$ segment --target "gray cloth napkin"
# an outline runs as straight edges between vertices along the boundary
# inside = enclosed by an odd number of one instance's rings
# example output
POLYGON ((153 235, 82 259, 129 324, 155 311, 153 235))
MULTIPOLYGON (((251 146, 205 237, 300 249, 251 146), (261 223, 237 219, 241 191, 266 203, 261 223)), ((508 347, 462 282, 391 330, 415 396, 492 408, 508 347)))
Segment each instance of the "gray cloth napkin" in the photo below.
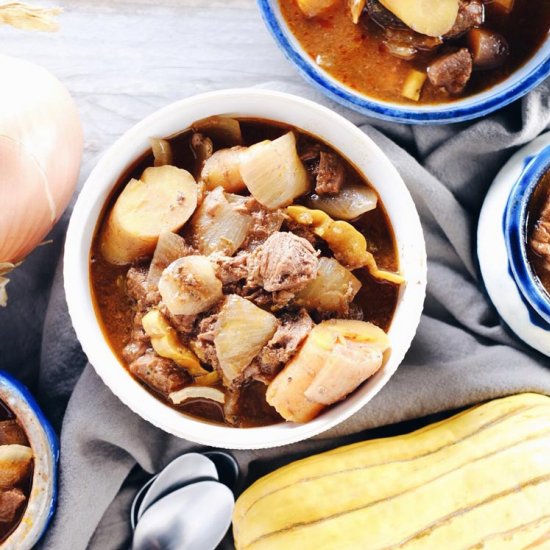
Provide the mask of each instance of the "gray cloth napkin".
MULTIPOLYGON (((279 88, 324 102, 351 119, 382 148, 399 170, 414 198, 422 220, 429 259, 429 283, 424 315, 410 352, 393 378, 371 403, 346 422, 315 439, 292 446, 263 451, 235 452, 243 473, 243 485, 262 472, 300 456, 366 437, 365 430, 464 406, 500 396, 531 390, 550 394, 550 361, 526 347, 506 331, 482 290, 475 257, 475 235, 478 213, 486 192, 498 170, 515 149, 533 139, 550 125, 550 83, 544 84, 522 100, 488 118, 476 122, 438 127, 411 127, 370 120, 332 104, 304 85, 282 86, 274 81, 265 87, 279 88)), ((77 550, 89 547, 103 550, 128 547, 131 535, 128 517, 130 501, 145 473, 155 473, 180 453, 199 447, 161 432, 131 412, 105 387, 81 352, 73 332, 65 304, 60 264, 55 275, 43 324, 43 318, 49 282, 43 275, 51 277, 53 262, 59 250, 36 254, 17 274, 10 290, 17 301, 15 320, 0 313, 0 326, 7 336, 0 341, 0 366, 16 372, 21 360, 41 358, 40 380, 36 389, 45 409, 61 432, 61 492, 56 518, 42 545, 48 549, 77 550), (28 279, 36 282, 29 295, 18 296, 28 279), (41 347, 36 339, 42 334, 41 347)))

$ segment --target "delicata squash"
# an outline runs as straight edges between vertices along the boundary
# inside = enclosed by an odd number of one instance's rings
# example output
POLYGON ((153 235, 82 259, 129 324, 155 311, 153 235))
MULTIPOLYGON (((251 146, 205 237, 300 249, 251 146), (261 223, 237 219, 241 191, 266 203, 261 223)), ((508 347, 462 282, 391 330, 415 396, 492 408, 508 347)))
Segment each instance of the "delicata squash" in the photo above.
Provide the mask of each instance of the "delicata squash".
POLYGON ((407 435, 358 443, 298 461, 269 474, 255 483, 241 495, 236 504, 233 519, 233 530, 237 550, 291 550, 376 549, 445 550, 464 549, 507 550, 548 548, 550 527, 550 397, 534 394, 522 394, 489 402, 407 435))

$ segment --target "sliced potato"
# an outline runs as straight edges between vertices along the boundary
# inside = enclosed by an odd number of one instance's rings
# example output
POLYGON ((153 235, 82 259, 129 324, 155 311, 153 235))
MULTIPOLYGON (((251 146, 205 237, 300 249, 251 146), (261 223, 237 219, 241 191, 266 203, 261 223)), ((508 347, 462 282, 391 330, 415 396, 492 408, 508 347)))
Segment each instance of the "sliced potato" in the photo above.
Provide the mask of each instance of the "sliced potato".
POLYGON ((415 31, 426 36, 439 37, 444 35, 451 30, 457 18, 459 7, 459 0, 380 0, 381 4, 399 18, 408 26, 415 31))
POLYGON ((219 186, 223 187, 225 191, 235 193, 243 190, 246 188, 240 172, 240 161, 242 153, 247 149, 241 146, 237 146, 229 149, 222 149, 214 153, 205 163, 201 173, 201 178, 205 183, 207 189, 211 190, 219 186))
POLYGON ((11 488, 17 485, 26 478, 30 474, 33 457, 33 452, 30 447, 17 444, 6 445, 0 446, 0 488, 3 489, 11 488))
POLYGON ((351 320, 332 320, 325 321, 314 327, 299 352, 275 378, 268 387, 266 399, 286 420, 296 422, 307 422, 317 416, 325 406, 342 399, 381 367, 384 351, 390 347, 389 337, 381 329, 370 323, 351 320))
POLYGON ((196 315, 207 310, 222 298, 222 282, 217 278, 215 270, 206 256, 193 255, 174 260, 163 272, 159 281, 158 286, 163 302, 173 315, 196 315))
POLYGON ((278 322, 275 316, 261 309, 248 300, 236 295, 229 295, 219 315, 214 342, 217 354, 224 377, 229 384, 238 377, 271 338, 277 329, 278 322))
POLYGON ((198 186, 190 172, 168 165, 147 168, 139 180, 133 179, 127 184, 117 199, 108 217, 101 239, 100 248, 103 256, 110 263, 120 265, 128 264, 138 259, 152 255, 159 236, 164 231, 177 232, 192 215, 197 205, 198 186))
POLYGON ((294 133, 290 132, 273 141, 262 141, 250 147, 241 156, 240 172, 246 186, 255 199, 265 207, 272 210, 291 204, 293 200, 309 191, 309 180, 305 168, 298 155, 296 148, 296 141, 294 133))

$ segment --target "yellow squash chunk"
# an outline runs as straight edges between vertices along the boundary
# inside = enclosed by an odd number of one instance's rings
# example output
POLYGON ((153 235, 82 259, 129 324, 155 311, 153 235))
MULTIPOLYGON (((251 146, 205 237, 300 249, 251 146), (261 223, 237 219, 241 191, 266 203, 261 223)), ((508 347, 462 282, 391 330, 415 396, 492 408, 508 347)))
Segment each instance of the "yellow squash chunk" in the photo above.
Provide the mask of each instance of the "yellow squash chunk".
POLYGON ((278 322, 276 317, 258 307, 251 302, 236 295, 229 295, 219 315, 214 342, 217 354, 224 377, 229 384, 241 374, 271 338, 276 330, 278 322))
POLYGON ((550 397, 534 394, 522 394, 489 402, 407 435, 367 441, 343 447, 289 464, 257 481, 239 497, 234 511, 233 530, 237 550, 277 550, 362 549, 459 550, 463 549, 514 550, 521 548, 547 548, 550 516, 550 397))
POLYGON ((332 320, 322 322, 313 329, 299 352, 276 377, 267 388, 266 399, 286 420, 296 422, 306 422, 314 418, 327 406, 345 397, 382 366, 383 353, 389 346, 389 339, 385 332, 371 323, 349 320, 332 320))
POLYGON ((365 237, 349 223, 341 220, 335 221, 323 211, 294 205, 286 208, 286 214, 296 222, 309 227, 313 232, 327 242, 337 260, 348 269, 356 269, 360 267, 367 267, 371 275, 376 278, 397 284, 401 284, 405 281, 402 276, 396 273, 380 270, 373 255, 368 251, 365 237))
POLYGON ((427 78, 426 72, 423 72, 413 69, 409 71, 402 89, 402 96, 413 101, 419 101, 422 89, 423 86, 427 78))
POLYGON ((127 184, 117 199, 108 217, 101 239, 101 251, 105 259, 112 264, 121 265, 128 264, 138 259, 152 255, 159 236, 164 231, 177 232, 192 215, 197 205, 197 185, 190 172, 167 165, 158 167, 151 167, 146 169, 139 180, 133 179, 127 184))
POLYGON ((444 35, 451 30, 457 18, 459 6, 459 0, 380 0, 381 4, 385 7, 405 23, 405 24, 418 33, 433 37, 439 37, 444 35))
POLYGON ((254 198, 265 207, 272 210, 291 204, 294 199, 306 193, 309 189, 309 180, 305 168, 298 155, 296 148, 296 141, 294 133, 290 132, 272 141, 266 141, 260 142, 248 148, 241 156, 240 172, 246 186, 254 198))
POLYGON ((202 368, 199 361, 194 353, 184 345, 181 342, 175 330, 164 316, 159 310, 152 310, 143 317, 142 322, 143 329, 150 338, 153 348, 158 355, 172 360, 178 365, 188 371, 191 376, 198 377, 210 374, 209 372, 202 368))

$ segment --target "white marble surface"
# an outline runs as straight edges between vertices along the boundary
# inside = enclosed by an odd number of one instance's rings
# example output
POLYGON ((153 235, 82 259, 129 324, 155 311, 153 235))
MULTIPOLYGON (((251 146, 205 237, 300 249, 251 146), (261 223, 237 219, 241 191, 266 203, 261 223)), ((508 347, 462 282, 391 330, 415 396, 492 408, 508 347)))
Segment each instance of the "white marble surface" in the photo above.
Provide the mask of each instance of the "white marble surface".
POLYGON ((27 59, 46 67, 68 86, 80 109, 84 128, 86 149, 80 180, 81 185, 101 152, 129 127, 151 112, 177 99, 200 92, 225 88, 249 86, 275 80, 280 82, 301 80, 270 38, 253 0, 60 0, 46 5, 61 5, 65 10, 59 19, 60 31, 54 34, 29 33, 7 27, 0 28, 1 52, 27 59))

